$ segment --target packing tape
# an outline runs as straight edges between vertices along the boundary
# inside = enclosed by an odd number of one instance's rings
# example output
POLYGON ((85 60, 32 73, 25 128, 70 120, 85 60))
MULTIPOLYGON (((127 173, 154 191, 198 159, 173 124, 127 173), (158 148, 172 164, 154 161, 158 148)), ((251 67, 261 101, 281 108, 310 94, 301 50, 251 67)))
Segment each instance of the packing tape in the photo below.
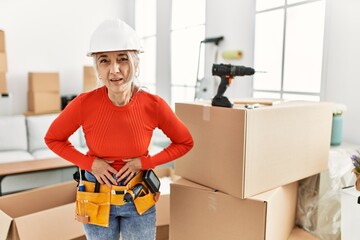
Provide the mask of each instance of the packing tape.
POLYGON ((242 56, 242 51, 238 50, 230 50, 228 51, 223 51, 222 54, 222 58, 225 59, 240 59, 242 56))

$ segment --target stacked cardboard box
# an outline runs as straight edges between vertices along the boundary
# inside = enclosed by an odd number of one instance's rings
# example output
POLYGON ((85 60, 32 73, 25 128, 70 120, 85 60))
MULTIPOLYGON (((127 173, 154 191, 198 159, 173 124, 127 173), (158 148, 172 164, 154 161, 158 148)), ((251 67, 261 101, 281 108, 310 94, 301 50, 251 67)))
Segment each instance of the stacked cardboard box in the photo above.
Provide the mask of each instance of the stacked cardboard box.
POLYGON ((61 109, 60 83, 59 77, 59 73, 53 72, 30 72, 28 75, 28 84, 29 88, 28 95, 28 111, 31 113, 46 113, 59 112, 61 109))
POLYGON ((7 58, 6 54, 5 37, 5 32, 1 30, 0 31, 0 94, 3 94, 8 92, 7 87, 6 77, 7 67, 7 58))
POLYGON ((97 82, 97 78, 95 73, 95 69, 91 66, 84 66, 83 71, 83 88, 84 92, 90 91, 96 88, 98 84, 97 82))
POLYGON ((277 240, 288 239, 295 224, 295 217, 297 194, 297 181, 326 170, 330 144, 332 112, 332 105, 327 103, 293 102, 261 107, 249 110, 242 105, 236 105, 232 108, 213 107, 206 101, 196 103, 177 103, 175 112, 188 127, 194 139, 194 148, 187 154, 175 162, 175 173, 186 179, 171 186, 171 213, 170 236, 172 240, 190 238, 184 235, 187 231, 197 235, 191 239, 256 239, 277 240))
POLYGON ((12 98, 10 94, 8 93, 7 82, 6 74, 8 70, 7 63, 7 58, 5 42, 5 32, 2 30, 0 30, 0 115, 11 115, 12 113, 12 98))

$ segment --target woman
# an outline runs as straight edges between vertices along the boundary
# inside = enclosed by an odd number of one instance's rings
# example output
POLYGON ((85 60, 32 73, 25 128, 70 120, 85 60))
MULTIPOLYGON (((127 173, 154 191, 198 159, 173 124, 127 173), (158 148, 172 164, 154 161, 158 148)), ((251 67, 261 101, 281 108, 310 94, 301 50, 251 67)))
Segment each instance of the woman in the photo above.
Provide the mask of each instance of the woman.
MULTIPOLYGON (((49 148, 61 157, 75 164, 86 171, 86 179, 93 182, 97 181, 101 184, 106 184, 110 189, 112 185, 126 184, 139 172, 169 162, 187 153, 193 147, 193 140, 187 128, 176 116, 168 105, 161 97, 149 93, 141 89, 135 82, 138 73, 139 61, 138 55, 141 51, 140 40, 133 29, 121 20, 108 20, 100 24, 91 37, 89 55, 93 57, 95 68, 102 86, 92 91, 81 94, 72 101, 52 123, 45 137, 45 141, 49 148), (161 129, 171 141, 170 145, 160 152, 152 156, 147 155, 153 131, 157 128, 161 129), (80 127, 82 127, 89 150, 85 155, 75 149, 67 139, 80 127)), ((111 205, 109 227, 105 227, 89 224, 83 224, 87 239, 119 239, 120 233, 123 240, 138 239, 155 239, 156 226, 155 221, 155 205, 141 215, 138 214, 133 203, 128 203, 120 206, 111 205)))

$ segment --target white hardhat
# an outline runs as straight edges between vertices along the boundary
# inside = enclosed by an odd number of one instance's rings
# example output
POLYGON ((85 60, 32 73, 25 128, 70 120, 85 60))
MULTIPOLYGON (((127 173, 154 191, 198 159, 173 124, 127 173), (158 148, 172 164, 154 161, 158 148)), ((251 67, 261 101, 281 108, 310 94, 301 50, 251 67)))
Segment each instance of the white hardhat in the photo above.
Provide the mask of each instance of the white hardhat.
POLYGON ((100 52, 118 51, 125 50, 134 50, 139 52, 143 52, 140 41, 140 39, 134 29, 120 19, 113 19, 109 20, 106 20, 100 24, 93 34, 90 41, 90 47, 88 51, 87 56, 91 56, 93 53, 100 52))

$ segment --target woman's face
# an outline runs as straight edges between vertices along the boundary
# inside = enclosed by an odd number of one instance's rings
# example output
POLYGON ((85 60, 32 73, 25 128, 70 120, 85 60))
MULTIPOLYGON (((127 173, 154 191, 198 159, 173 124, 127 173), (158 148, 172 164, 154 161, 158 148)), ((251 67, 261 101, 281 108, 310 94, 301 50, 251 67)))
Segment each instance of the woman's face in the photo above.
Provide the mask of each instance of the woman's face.
POLYGON ((130 67, 129 57, 125 51, 113 51, 115 52, 110 52, 96 53, 95 58, 96 56, 96 63, 98 72, 100 79, 107 88, 109 92, 116 94, 117 93, 122 93, 130 88, 130 84, 124 84, 129 81, 130 67))

